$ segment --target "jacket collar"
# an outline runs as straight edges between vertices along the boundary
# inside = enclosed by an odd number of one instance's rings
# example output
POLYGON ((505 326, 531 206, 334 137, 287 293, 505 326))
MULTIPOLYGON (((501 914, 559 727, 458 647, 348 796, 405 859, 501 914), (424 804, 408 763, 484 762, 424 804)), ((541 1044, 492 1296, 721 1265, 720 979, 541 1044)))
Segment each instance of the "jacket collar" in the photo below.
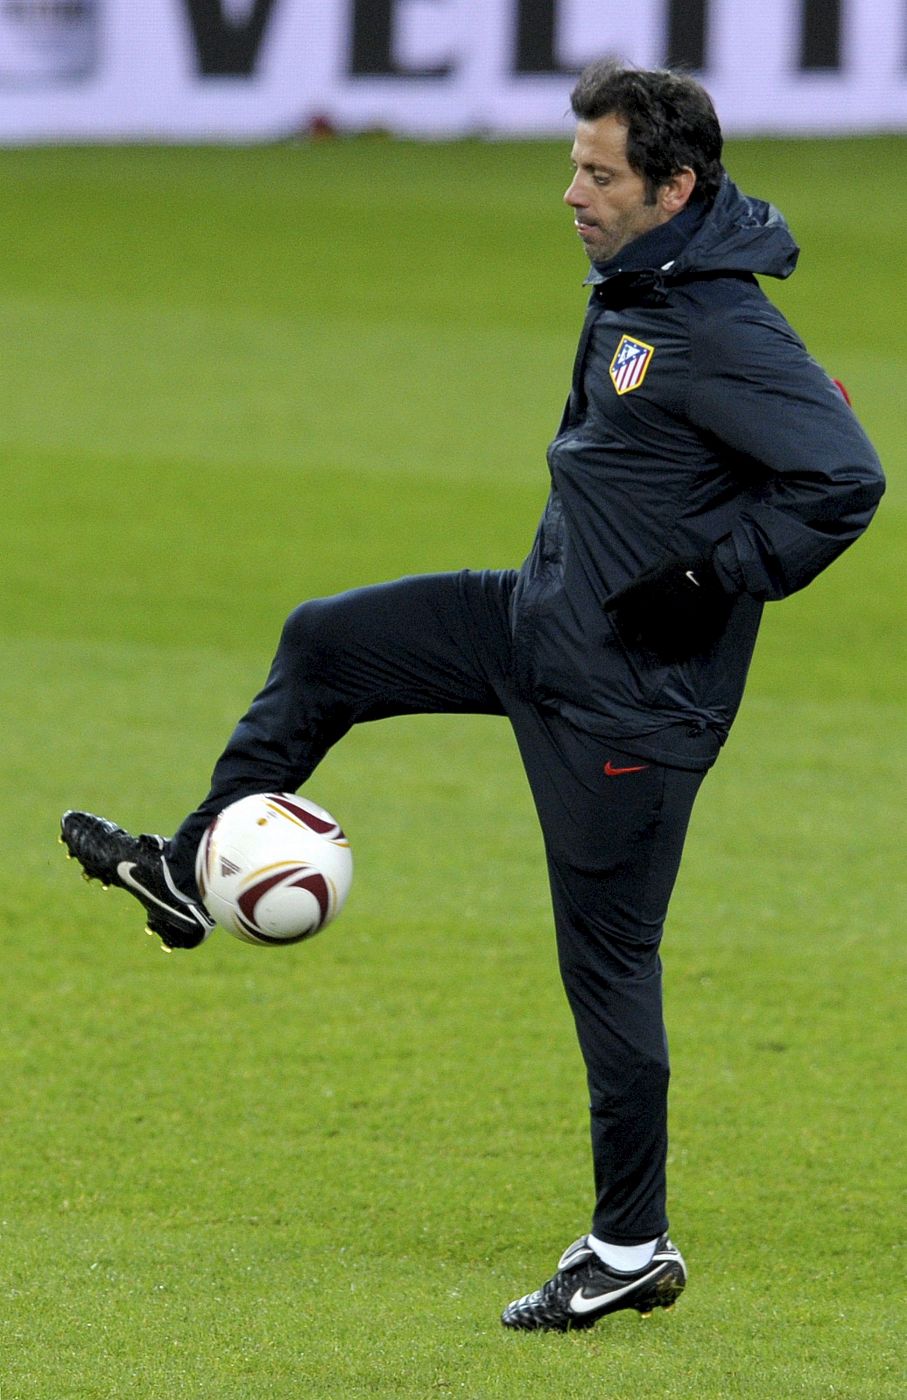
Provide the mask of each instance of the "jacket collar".
POLYGON ((710 207, 701 200, 691 201, 677 216, 655 227, 622 248, 614 258, 602 263, 594 263, 583 285, 597 286, 617 276, 642 272, 666 271, 673 264, 703 223, 710 207))
POLYGON ((694 200, 679 215, 627 245, 612 261, 594 265, 586 280, 598 298, 610 302, 642 296, 660 299, 671 282, 707 275, 764 275, 783 279, 791 275, 796 266, 799 250, 781 213, 769 203, 743 194, 725 173, 713 203, 709 206, 694 200))

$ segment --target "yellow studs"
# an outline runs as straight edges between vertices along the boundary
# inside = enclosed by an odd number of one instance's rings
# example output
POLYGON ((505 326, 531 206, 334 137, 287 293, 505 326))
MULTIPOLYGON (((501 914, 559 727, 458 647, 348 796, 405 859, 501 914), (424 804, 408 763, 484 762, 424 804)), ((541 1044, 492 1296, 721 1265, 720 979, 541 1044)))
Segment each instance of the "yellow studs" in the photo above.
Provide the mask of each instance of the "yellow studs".
POLYGON ((651 1309, 650 1311, 640 1312, 640 1317, 644 1320, 648 1320, 652 1315, 651 1309))

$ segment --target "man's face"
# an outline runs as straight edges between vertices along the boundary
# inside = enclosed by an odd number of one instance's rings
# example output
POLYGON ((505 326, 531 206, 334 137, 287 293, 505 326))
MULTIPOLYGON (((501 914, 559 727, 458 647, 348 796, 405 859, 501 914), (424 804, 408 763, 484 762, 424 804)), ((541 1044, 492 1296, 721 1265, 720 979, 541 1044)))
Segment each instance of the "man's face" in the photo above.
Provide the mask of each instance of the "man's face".
POLYGON ((664 186, 657 191, 655 203, 646 203, 646 186, 644 178, 630 167, 626 154, 627 127, 616 115, 609 114, 592 121, 578 120, 571 157, 575 175, 564 195, 564 202, 574 210, 575 227, 591 262, 603 262, 612 258, 626 245, 652 228, 670 219, 678 210, 666 208, 663 201, 664 186))

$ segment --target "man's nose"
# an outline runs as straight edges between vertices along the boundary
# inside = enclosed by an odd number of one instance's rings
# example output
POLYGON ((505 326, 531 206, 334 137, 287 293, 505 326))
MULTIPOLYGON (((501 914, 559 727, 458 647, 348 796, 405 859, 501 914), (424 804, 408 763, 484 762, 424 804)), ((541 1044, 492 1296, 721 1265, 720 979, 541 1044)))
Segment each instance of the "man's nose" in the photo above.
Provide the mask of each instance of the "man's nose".
POLYGON ((569 206, 575 208, 583 207, 586 202, 585 197, 580 187, 578 175, 574 177, 564 193, 563 198, 564 202, 569 206))

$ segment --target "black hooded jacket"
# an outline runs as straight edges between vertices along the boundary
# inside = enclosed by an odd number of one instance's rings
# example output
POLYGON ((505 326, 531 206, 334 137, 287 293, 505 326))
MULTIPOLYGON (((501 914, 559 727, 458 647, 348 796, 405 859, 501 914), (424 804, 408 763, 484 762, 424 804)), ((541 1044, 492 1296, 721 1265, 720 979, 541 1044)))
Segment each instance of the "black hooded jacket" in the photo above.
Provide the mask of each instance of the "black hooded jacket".
POLYGON ((523 694, 635 753, 676 767, 705 768, 715 759, 739 706, 764 601, 782 598, 806 585, 866 529, 885 486, 877 455, 837 387, 760 289, 755 274, 786 278, 795 268, 798 250, 781 215, 767 203, 743 196, 726 176, 711 208, 693 207, 632 243, 613 261, 590 272, 591 294, 563 419, 548 453, 552 489, 531 551, 518 576, 511 603, 516 665, 523 694), (608 597, 668 557, 712 556, 719 578, 734 600, 727 627, 710 652, 674 666, 623 644, 604 605, 608 597))

